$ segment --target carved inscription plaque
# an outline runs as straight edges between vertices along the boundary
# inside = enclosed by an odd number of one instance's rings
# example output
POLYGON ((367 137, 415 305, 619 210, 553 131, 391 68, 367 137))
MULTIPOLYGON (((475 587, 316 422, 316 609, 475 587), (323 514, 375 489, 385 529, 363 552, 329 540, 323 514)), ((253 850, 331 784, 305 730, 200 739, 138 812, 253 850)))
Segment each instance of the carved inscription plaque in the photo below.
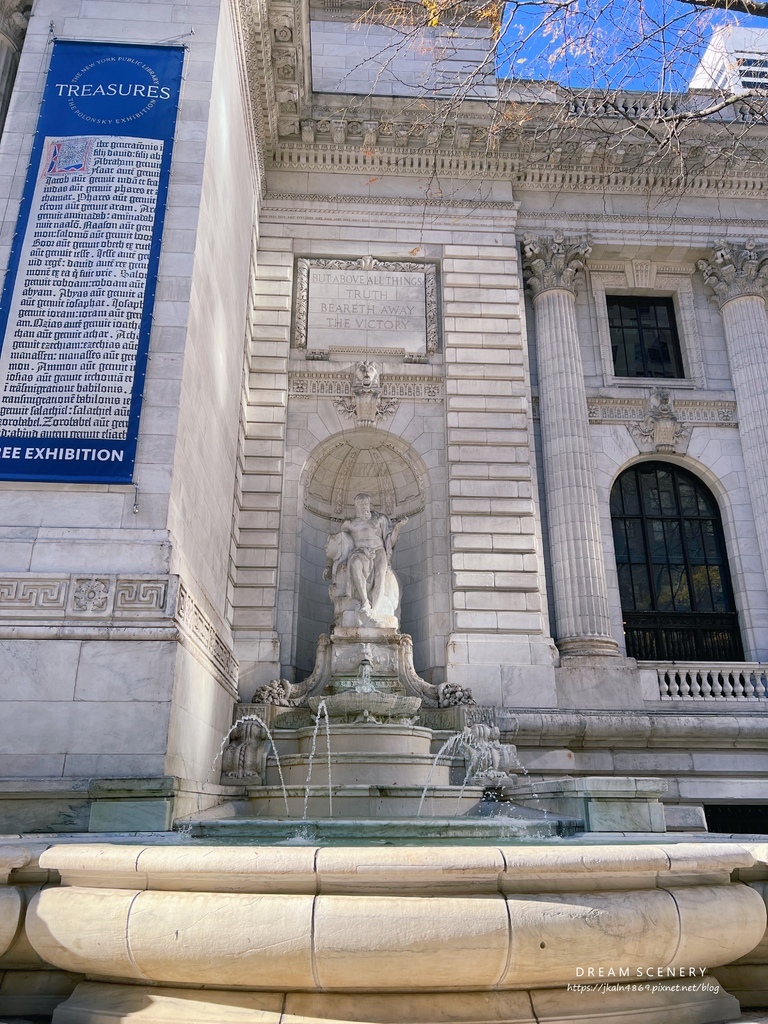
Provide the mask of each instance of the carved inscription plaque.
POLYGON ((436 267, 432 264, 375 260, 371 256, 357 260, 299 259, 297 269, 297 295, 295 313, 295 342, 297 347, 315 351, 344 352, 354 354, 372 354, 380 352, 430 353, 437 351, 436 267))

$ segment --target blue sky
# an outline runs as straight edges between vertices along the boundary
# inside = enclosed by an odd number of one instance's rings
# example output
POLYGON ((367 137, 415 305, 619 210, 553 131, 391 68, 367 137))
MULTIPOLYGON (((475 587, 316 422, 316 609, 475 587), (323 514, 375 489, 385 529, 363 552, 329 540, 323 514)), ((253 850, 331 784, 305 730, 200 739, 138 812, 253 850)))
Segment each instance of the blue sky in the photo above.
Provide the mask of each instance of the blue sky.
POLYGON ((693 7, 678 0, 600 0, 575 0, 558 10, 553 0, 522 0, 519 5, 508 4, 505 29, 499 51, 499 75, 522 79, 548 79, 573 87, 602 87, 641 90, 685 91, 688 81, 716 26, 736 23, 751 27, 768 28, 768 22, 764 19, 693 7))

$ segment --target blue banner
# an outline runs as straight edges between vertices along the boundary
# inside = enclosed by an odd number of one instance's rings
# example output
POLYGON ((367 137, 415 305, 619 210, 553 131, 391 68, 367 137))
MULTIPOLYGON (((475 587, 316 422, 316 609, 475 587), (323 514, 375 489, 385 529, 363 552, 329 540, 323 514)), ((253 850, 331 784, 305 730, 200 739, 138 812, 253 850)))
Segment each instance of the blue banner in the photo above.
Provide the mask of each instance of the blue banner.
POLYGON ((184 48, 57 41, 53 50, 0 308, 0 479, 125 483, 132 481, 184 54, 184 48))

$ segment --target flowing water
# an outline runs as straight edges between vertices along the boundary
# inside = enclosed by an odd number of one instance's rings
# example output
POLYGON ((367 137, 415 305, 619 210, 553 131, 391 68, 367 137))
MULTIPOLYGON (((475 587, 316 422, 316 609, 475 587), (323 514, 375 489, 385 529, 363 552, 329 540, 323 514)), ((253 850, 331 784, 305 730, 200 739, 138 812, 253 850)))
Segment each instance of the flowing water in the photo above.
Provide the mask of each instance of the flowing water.
POLYGON ((211 765, 205 782, 210 782, 211 776, 230 739, 232 734, 239 724, 246 722, 254 721, 261 725, 265 731, 273 753, 279 777, 286 814, 290 815, 287 792, 279 756, 271 731, 261 717, 253 713, 237 719, 223 739, 219 750, 211 765))
POLYGON ((425 785, 422 792, 417 812, 417 817, 421 816, 425 799, 433 777, 437 765, 440 758, 454 752, 456 747, 463 744, 462 734, 457 733, 452 736, 444 743, 436 754, 431 765, 425 785))
POLYGON ((332 806, 331 752, 330 745, 330 730, 327 706, 325 700, 320 700, 317 707, 311 745, 305 789, 302 820, 306 821, 308 817, 308 807, 310 791, 310 786, 321 716, 325 718, 326 745, 327 751, 328 786, 329 800, 329 817, 333 817, 332 806))

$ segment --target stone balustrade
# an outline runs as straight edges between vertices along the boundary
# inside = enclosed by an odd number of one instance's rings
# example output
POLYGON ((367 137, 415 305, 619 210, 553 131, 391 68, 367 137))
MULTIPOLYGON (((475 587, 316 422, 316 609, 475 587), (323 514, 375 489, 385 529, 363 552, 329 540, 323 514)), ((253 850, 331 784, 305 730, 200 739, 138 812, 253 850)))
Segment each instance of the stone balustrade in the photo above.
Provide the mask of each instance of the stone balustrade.
POLYGON ((740 663, 728 665, 701 664, 697 665, 652 666, 646 663, 640 663, 642 668, 654 667, 657 673, 660 699, 665 701, 676 700, 708 701, 713 700, 743 700, 756 701, 768 699, 768 666, 758 663, 740 663))

